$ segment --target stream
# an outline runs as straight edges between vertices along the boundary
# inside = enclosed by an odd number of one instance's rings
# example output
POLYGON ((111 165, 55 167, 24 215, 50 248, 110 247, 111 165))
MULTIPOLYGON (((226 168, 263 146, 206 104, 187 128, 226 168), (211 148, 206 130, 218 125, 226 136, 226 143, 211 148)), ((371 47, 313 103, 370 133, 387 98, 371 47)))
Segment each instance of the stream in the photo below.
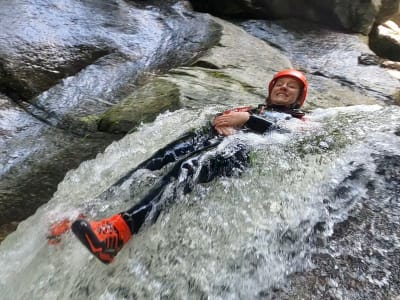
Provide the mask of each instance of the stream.
POLYGON ((240 177, 217 179, 209 183, 197 185, 192 193, 179 196, 163 210, 155 224, 149 224, 130 240, 111 265, 106 266, 90 255, 71 233, 67 233, 59 245, 47 245, 46 234, 50 224, 65 217, 76 218, 80 212, 95 220, 126 209, 139 200, 141 194, 161 175, 162 171, 138 171, 115 189, 109 189, 112 184, 157 150, 189 130, 203 126, 221 107, 213 106, 194 112, 188 109, 164 113, 153 123, 143 125, 135 132, 112 144, 94 159, 83 162, 77 169, 69 171, 50 201, 41 207, 0 244, 0 287, 3 299, 115 299, 275 299, 307 298, 312 293, 317 300, 329 296, 335 299, 379 299, 399 296, 398 255, 388 255, 399 251, 399 232, 389 229, 399 225, 399 181, 384 169, 390 166, 399 172, 400 167, 394 163, 400 156, 400 110, 398 106, 358 105, 352 106, 312 110, 306 122, 294 120, 285 124, 291 133, 272 132, 262 136, 250 133, 240 133, 225 140, 215 151, 224 151, 236 143, 245 142, 252 146, 252 164, 240 177), (327 258, 345 255, 350 261, 345 264, 350 270, 352 266, 351 256, 366 267, 361 274, 356 267, 346 273, 354 285, 340 283, 344 276, 325 278, 335 270, 327 258), (353 243, 351 247, 340 241, 341 234, 356 219, 362 230, 347 231, 346 240, 353 243), (368 219, 360 217, 359 212, 366 205, 375 207, 368 219), (383 219, 389 226, 382 228, 374 220, 383 219), (371 243, 374 233, 379 233, 379 242, 371 243), (361 290, 354 290, 358 284, 361 290))

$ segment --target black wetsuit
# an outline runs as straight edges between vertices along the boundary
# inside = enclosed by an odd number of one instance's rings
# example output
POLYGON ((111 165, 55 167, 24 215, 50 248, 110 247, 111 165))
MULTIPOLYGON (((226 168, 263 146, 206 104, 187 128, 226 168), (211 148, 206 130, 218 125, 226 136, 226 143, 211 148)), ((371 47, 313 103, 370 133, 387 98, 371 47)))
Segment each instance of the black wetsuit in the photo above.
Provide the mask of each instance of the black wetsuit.
MULTIPOLYGON (((226 152, 208 151, 215 148, 220 144, 224 137, 217 134, 211 126, 210 128, 202 131, 188 133, 182 137, 156 152, 152 157, 145 161, 118 181, 116 186, 122 183, 139 169, 159 170, 170 163, 174 163, 173 167, 155 184, 139 202, 131 208, 121 213, 122 216, 129 226, 132 234, 137 233, 145 221, 154 221, 158 216, 162 208, 168 200, 165 199, 164 191, 172 183, 172 199, 178 191, 185 193, 190 192, 196 183, 205 183, 210 181, 217 176, 229 176, 239 175, 249 163, 249 154, 250 150, 247 145, 240 143, 236 144, 226 152)), ((278 129, 274 120, 263 117, 266 107, 260 104, 257 109, 247 110, 251 115, 249 120, 243 127, 243 129, 255 132, 262 133, 268 130, 278 129)), ((268 108, 268 111, 275 111, 293 117, 301 118, 304 114, 297 110, 289 110, 278 107, 268 108)))

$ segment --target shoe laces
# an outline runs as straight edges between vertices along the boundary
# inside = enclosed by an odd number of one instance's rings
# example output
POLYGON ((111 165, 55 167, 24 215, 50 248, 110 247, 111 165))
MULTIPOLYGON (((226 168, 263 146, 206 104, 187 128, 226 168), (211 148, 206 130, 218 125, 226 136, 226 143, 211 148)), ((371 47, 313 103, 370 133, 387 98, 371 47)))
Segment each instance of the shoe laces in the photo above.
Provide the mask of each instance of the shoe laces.
POLYGON ((111 255, 116 255, 116 253, 120 250, 122 241, 118 231, 117 230, 113 223, 107 222, 105 222, 100 224, 100 225, 96 230, 103 240, 105 247, 102 252, 106 252, 111 255))
POLYGON ((117 230, 116 230, 114 225, 112 223, 106 222, 101 224, 100 225, 97 229, 96 229, 99 234, 103 235, 118 234, 117 230))

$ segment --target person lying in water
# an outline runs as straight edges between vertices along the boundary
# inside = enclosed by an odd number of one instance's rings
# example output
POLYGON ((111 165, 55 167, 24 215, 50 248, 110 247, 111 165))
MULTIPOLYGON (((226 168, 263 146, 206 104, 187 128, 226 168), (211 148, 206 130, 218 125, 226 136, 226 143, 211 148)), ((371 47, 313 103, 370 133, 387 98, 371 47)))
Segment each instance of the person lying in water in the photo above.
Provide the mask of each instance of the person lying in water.
MULTIPOLYGON (((192 132, 187 134, 158 151, 151 157, 135 168, 113 185, 114 187, 120 185, 139 169, 158 170, 170 163, 174 163, 173 167, 153 186, 137 204, 127 210, 107 218, 97 221, 91 221, 81 218, 73 222, 71 227, 74 234, 90 252, 102 262, 106 264, 110 263, 122 248, 139 230, 145 222, 155 221, 162 209, 168 201, 168 197, 174 198, 179 191, 186 193, 190 192, 196 183, 206 183, 218 176, 235 176, 240 174, 249 163, 249 146, 239 143, 225 153, 211 150, 216 148, 220 144, 224 137, 234 134, 237 130, 243 130, 261 133, 271 130, 278 129, 277 121, 293 118, 303 118, 304 114, 300 109, 304 103, 307 95, 308 85, 305 75, 300 71, 293 69, 286 69, 275 74, 268 87, 269 93, 265 104, 261 104, 257 108, 247 107, 235 108, 217 115, 214 119, 211 128, 197 132, 192 132), (169 193, 165 193, 168 186, 169 193)), ((50 238, 57 237, 56 227, 50 238)), ((65 229, 70 225, 65 223, 65 229)))

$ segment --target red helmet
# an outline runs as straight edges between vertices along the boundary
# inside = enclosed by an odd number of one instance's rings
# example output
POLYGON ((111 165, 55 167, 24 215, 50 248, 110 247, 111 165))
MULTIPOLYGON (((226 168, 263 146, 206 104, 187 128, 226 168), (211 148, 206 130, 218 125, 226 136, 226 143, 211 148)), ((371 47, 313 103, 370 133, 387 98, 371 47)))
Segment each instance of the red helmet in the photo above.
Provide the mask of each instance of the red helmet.
POLYGON ((301 72, 295 69, 285 69, 275 74, 272 80, 270 81, 269 86, 269 94, 271 94, 272 89, 278 79, 285 76, 289 76, 297 79, 301 81, 303 85, 303 89, 302 92, 297 101, 297 105, 298 104, 300 108, 304 103, 307 95, 308 85, 307 80, 304 74, 301 72))

